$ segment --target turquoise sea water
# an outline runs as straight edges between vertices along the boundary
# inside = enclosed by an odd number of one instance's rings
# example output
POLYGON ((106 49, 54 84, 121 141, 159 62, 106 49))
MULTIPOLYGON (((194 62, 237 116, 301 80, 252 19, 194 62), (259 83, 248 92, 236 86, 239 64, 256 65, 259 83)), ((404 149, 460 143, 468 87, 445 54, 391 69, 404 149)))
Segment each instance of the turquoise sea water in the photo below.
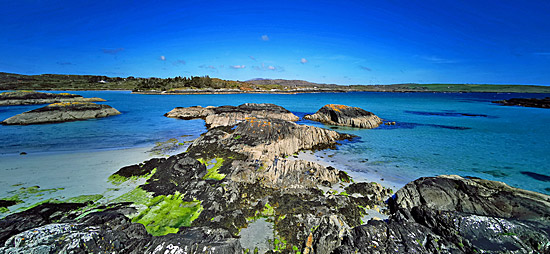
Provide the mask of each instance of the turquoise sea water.
MULTIPOLYGON (((298 122, 328 128, 334 128, 338 131, 353 134, 360 137, 350 142, 346 142, 335 151, 325 152, 329 155, 325 159, 349 170, 382 179, 402 184, 420 177, 444 174, 455 174, 501 181, 513 186, 550 194, 550 181, 527 172, 550 176, 550 109, 544 109, 500 106, 490 101, 516 97, 544 97, 550 95, 538 94, 477 94, 391 93, 339 93, 283 95, 261 94, 213 95, 139 95, 124 91, 78 91, 73 93, 89 97, 100 97, 106 99, 105 103, 121 111, 121 115, 95 120, 43 125, 21 126, 0 126, 0 162, 3 156, 19 156, 19 152, 36 153, 64 153, 150 146, 156 142, 183 135, 197 137, 206 130, 202 120, 187 121, 167 118, 162 115, 174 108, 198 105, 204 106, 237 105, 248 102, 263 103, 273 103, 284 107, 301 117, 306 114, 313 113, 325 104, 334 103, 360 107, 372 112, 384 119, 397 122, 396 126, 385 126, 369 130, 328 126, 309 121, 298 122)), ((39 107, 40 105, 0 107, 0 120, 39 107)))

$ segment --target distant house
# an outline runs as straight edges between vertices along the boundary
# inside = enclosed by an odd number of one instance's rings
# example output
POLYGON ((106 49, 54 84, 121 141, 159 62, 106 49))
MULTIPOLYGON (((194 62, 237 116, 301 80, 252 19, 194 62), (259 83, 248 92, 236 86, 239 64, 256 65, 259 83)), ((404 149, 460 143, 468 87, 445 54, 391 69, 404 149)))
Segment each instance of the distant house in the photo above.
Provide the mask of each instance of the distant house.
POLYGON ((104 80, 100 80, 100 81, 97 82, 99 83, 106 83, 108 82, 104 80))

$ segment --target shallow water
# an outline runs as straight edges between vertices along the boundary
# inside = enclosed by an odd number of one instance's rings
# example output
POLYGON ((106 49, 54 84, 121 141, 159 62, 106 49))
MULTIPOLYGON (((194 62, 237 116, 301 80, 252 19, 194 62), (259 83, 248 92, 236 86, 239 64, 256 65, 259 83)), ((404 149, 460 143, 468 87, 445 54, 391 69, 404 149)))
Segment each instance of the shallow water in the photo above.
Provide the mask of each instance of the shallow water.
MULTIPOLYGON (((156 142, 183 135, 199 136, 205 129, 203 120, 187 121, 167 118, 162 115, 177 106, 184 107, 198 105, 204 106, 237 105, 248 102, 279 104, 301 117, 308 113, 313 113, 325 104, 334 103, 360 107, 373 112, 385 120, 397 122, 396 126, 383 126, 377 129, 367 130, 331 126, 338 131, 353 134, 360 137, 350 142, 346 142, 335 151, 324 151, 317 153, 318 157, 353 173, 368 176, 371 180, 391 182, 396 188, 419 177, 447 174, 478 177, 505 182, 513 186, 550 194, 550 183, 537 175, 549 176, 550 155, 550 110, 546 109, 498 106, 490 101, 516 97, 544 97, 548 94, 494 94, 372 93, 341 93, 284 95, 262 94, 212 95, 138 95, 123 91, 78 91, 74 93, 89 97, 100 97, 106 99, 105 103, 121 111, 121 115, 101 119, 57 124, 24 126, 0 126, 0 161, 5 157, 16 156, 23 151, 30 154, 79 152, 138 147, 150 147, 156 142)), ((19 113, 39 107, 35 105, 0 107, 0 119, 4 119, 19 113)), ((312 121, 302 121, 298 123, 332 128, 312 121)), ((9 174, 6 170, 1 169, 0 174, 9 174)))

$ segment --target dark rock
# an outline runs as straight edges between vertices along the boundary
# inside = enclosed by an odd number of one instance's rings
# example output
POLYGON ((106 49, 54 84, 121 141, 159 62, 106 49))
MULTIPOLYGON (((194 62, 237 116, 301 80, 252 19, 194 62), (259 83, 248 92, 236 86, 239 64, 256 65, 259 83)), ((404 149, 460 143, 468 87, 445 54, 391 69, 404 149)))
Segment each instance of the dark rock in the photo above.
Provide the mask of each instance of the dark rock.
POLYGON ((113 174, 128 178, 130 177, 137 176, 143 176, 147 174, 149 174, 159 165, 166 160, 163 158, 154 158, 150 160, 140 164, 123 167, 113 174))
POLYGON ((388 201, 392 214, 388 221, 371 221, 352 230, 350 236, 344 239, 341 246, 335 249, 334 253, 392 253, 501 253, 505 252, 516 253, 550 253, 550 196, 510 187, 503 183, 477 179, 467 179, 456 176, 438 176, 440 177, 421 178, 408 184, 400 190, 388 201))
POLYGON ((497 103, 500 104, 504 106, 518 106, 527 107, 546 108, 550 108, 550 97, 547 97, 542 99, 534 98, 513 98, 506 100, 497 101, 493 101, 493 103, 497 103))
POLYGON ((54 123, 89 119, 105 117, 120 114, 120 112, 110 106, 101 104, 97 104, 90 102, 65 102, 61 103, 56 103, 40 108, 26 112, 20 114, 9 118, 1 122, 2 124, 9 125, 22 125, 37 124, 54 123))
POLYGON ((65 219, 70 218, 69 212, 85 206, 87 204, 71 203, 58 204, 46 203, 19 213, 9 215, 0 220, 0 246, 2 246, 7 239, 12 236, 19 233, 32 228, 37 227, 65 219))
POLYGON ((87 215, 83 220, 83 223, 54 223, 31 229, 13 236, 6 241, 4 248, 0 248, 0 253, 109 253, 113 252, 120 253, 142 253, 144 245, 150 243, 151 236, 145 230, 144 226, 140 224, 132 224, 128 218, 121 214, 115 211, 106 211, 87 215))
POLYGON ((15 205, 19 202, 15 200, 0 200, 0 207, 7 207, 15 205))
POLYGON ((155 237, 148 243, 147 247, 143 253, 202 253, 225 254, 243 253, 243 250, 237 238, 233 238, 227 230, 204 227, 196 227, 194 228, 185 228, 177 234, 171 234, 163 236, 155 237))
POLYGON ((308 115, 304 116, 304 119, 320 122, 333 125, 337 125, 361 128, 375 128, 382 124, 382 120, 377 116, 372 113, 357 107, 352 107, 343 105, 329 104, 319 109, 316 113, 312 115, 308 115))
POLYGON ((388 221, 370 220, 367 224, 356 227, 351 231, 350 236, 344 238, 341 245, 331 253, 345 254, 358 253, 474 253, 467 251, 466 247, 456 246, 445 238, 433 233, 430 229, 413 221, 401 220, 392 218, 388 221))
POLYGON ((485 216, 489 216, 542 222, 550 225, 550 197, 546 195, 534 192, 511 187, 501 182, 492 181, 480 179, 467 179, 457 176, 440 176, 438 177, 431 177, 421 178, 408 184, 395 193, 395 197, 389 201, 390 209, 393 212, 410 209, 414 207, 421 206, 440 211, 454 211, 485 216))
POLYGON ((27 155, 27 153, 25 152, 21 152, 20 155, 27 155))

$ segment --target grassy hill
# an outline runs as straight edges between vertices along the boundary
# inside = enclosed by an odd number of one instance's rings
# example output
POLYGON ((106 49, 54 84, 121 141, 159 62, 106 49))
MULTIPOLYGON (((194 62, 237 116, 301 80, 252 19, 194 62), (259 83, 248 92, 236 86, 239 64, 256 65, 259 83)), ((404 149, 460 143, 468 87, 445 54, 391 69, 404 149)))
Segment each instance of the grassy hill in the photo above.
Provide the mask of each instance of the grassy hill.
POLYGON ((550 86, 518 85, 463 84, 405 84, 383 85, 360 85, 344 86, 332 84, 323 84, 313 83, 301 80, 261 79, 246 81, 233 81, 207 77, 192 77, 156 78, 114 77, 87 75, 63 75, 57 74, 25 75, 0 72, 0 90, 129 90, 145 92, 150 91, 162 91, 173 92, 191 90, 208 90, 229 89, 242 92, 283 91, 289 92, 296 91, 362 91, 385 92, 490 92, 513 93, 550 93, 550 86))

